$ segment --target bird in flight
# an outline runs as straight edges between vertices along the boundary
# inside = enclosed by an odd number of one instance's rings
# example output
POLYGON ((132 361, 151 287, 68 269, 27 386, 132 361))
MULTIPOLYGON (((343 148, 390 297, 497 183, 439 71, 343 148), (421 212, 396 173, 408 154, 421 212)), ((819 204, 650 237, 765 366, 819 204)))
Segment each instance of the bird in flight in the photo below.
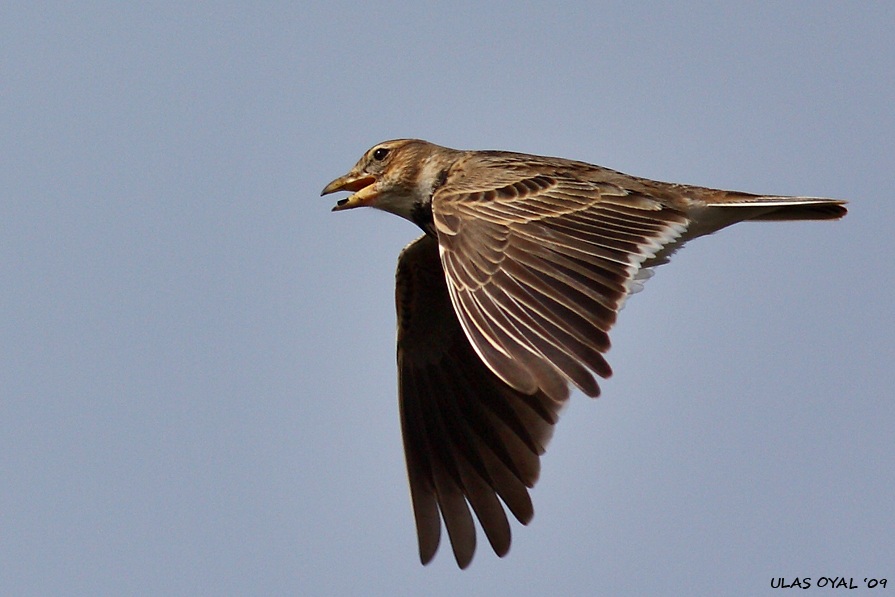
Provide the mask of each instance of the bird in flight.
POLYGON ((527 524, 534 514, 529 492, 539 476, 541 457, 572 385, 593 398, 600 393, 595 377, 609 378, 612 370, 603 356, 611 346, 608 334, 626 297, 686 242, 744 220, 837 220, 846 214, 845 201, 824 198, 759 195, 647 180, 579 161, 501 151, 457 151, 414 138, 382 142, 368 150, 349 172, 328 184, 320 195, 343 191, 353 193, 336 204, 334 211, 369 206, 397 214, 418 225, 425 233, 400 252, 396 277, 398 391, 405 455, 421 563, 432 560, 440 542, 443 519, 458 567, 468 567, 477 543, 471 507, 496 555, 503 557, 510 549, 511 535, 504 505, 520 523, 527 524))

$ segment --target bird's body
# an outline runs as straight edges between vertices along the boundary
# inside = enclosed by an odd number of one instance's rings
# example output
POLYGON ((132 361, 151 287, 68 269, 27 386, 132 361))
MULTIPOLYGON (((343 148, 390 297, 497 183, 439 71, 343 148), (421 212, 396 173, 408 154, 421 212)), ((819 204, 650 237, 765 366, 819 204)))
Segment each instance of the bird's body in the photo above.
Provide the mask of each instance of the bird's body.
POLYGON ((592 397, 600 392, 593 373, 606 378, 612 373, 603 355, 609 348, 608 333, 624 300, 652 268, 663 263, 685 242, 743 220, 836 220, 847 213, 842 200, 806 197, 764 196, 646 180, 583 162, 502 151, 460 151, 409 138, 381 143, 370 149, 349 173, 326 186, 324 194, 342 190, 354 192, 333 210, 370 206, 392 212, 417 224, 426 234, 402 251, 397 270, 398 362, 402 431, 422 563, 434 557, 443 518, 459 566, 468 566, 476 546, 470 505, 497 555, 504 555, 510 547, 510 530, 501 502, 524 524, 534 514, 527 490, 538 479, 539 462, 571 383, 592 397))

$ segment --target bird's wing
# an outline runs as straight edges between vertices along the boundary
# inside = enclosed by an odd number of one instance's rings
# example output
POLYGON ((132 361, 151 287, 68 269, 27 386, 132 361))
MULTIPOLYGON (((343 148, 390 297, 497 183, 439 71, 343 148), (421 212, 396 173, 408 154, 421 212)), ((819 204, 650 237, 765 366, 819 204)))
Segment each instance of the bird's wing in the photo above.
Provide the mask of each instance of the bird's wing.
POLYGON ((509 168, 493 161, 447 181, 432 198, 434 222, 452 303, 466 334, 480 357, 505 383, 525 394, 541 391, 559 401, 567 398, 569 381, 593 397, 600 393, 592 372, 606 378, 612 373, 602 354, 610 347, 608 333, 625 298, 638 284, 637 274, 644 262, 676 247, 690 222, 684 214, 646 192, 626 188, 594 167, 568 168, 509 168))
POLYGON ((471 560, 476 544, 474 523, 467 504, 471 505, 494 551, 502 557, 510 547, 510 530, 501 499, 520 522, 527 523, 534 514, 528 491, 539 475, 541 455, 556 423, 560 404, 537 391, 527 395, 508 386, 483 363, 467 340, 452 306, 435 239, 425 235, 408 246, 399 257, 396 280, 399 393, 402 431, 413 508, 418 534, 420 557, 424 564, 431 560, 440 542, 441 511, 458 566, 465 568, 471 560))

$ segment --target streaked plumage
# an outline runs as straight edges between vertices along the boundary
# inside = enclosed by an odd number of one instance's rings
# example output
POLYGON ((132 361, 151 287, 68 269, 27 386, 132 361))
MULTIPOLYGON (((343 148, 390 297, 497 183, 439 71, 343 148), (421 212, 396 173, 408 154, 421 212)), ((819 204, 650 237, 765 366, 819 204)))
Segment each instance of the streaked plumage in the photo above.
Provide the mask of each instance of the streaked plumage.
POLYGON ((834 220, 846 215, 845 201, 821 198, 764 196, 646 180, 583 162, 499 151, 458 151, 419 140, 406 139, 383 142, 370 149, 349 173, 328 184, 322 194, 345 190, 354 192, 333 210, 371 205, 414 221, 426 233, 402 251, 397 269, 398 361, 401 423, 421 560, 428 563, 438 547, 443 519, 459 567, 468 566, 477 543, 470 505, 495 552, 502 557, 510 547, 510 529, 501 501, 523 525, 534 515, 528 492, 538 478, 540 460, 572 383, 590 397, 600 394, 594 375, 607 378, 612 372, 603 355, 610 347, 608 334, 624 301, 655 265, 661 265, 685 242, 743 220, 834 220))

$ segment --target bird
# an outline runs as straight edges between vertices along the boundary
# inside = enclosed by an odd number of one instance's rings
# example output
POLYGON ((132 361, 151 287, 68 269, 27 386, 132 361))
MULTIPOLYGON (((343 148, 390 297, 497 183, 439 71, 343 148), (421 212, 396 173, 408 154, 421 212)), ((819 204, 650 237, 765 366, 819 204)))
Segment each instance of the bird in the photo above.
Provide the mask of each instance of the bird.
POLYGON ((420 562, 430 563, 440 544, 443 521, 458 567, 468 568, 476 548, 475 516, 496 556, 507 555, 512 540, 507 510, 524 526, 534 514, 529 492, 540 474, 540 460, 573 386, 592 398, 601 393, 596 378, 607 378, 613 373, 604 356, 610 347, 609 333, 626 298, 686 242, 742 221, 838 220, 847 213, 846 201, 816 197, 761 195, 649 180, 580 161, 497 150, 456 150, 418 139, 397 139, 375 144, 349 172, 326 185, 320 196, 342 191, 351 192, 331 209, 339 211, 368 206, 401 216, 417 225, 424 233, 401 251, 396 272, 397 358, 400 421, 420 562))

